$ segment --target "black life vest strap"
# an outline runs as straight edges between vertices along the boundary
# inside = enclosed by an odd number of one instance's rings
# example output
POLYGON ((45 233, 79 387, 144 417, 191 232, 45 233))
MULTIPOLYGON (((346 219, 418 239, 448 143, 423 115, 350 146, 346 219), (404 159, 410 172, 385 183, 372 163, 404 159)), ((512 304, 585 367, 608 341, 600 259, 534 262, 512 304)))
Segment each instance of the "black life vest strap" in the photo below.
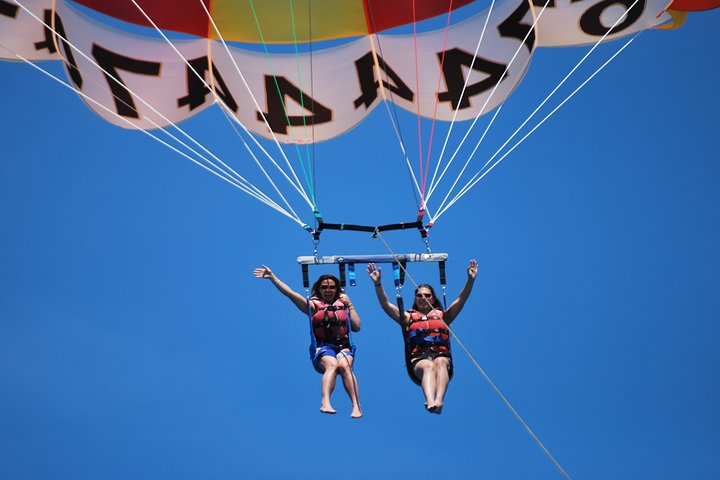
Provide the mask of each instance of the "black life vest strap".
POLYGON ((435 328, 431 329, 416 329, 408 332, 408 337, 413 338, 419 336, 426 336, 430 333, 438 333, 444 335, 449 336, 449 331, 444 328, 435 328))
POLYGON ((320 339, 326 343, 332 343, 339 346, 345 345, 349 345, 349 335, 347 331, 350 327, 349 323, 349 319, 345 322, 341 322, 337 317, 336 311, 341 310, 346 310, 346 306, 329 305, 320 309, 323 311, 323 322, 318 326, 325 330, 325 339, 320 339), (332 336, 332 327, 339 327, 342 323, 346 324, 346 334, 340 335, 332 336), (333 312, 332 319, 329 312, 333 312))

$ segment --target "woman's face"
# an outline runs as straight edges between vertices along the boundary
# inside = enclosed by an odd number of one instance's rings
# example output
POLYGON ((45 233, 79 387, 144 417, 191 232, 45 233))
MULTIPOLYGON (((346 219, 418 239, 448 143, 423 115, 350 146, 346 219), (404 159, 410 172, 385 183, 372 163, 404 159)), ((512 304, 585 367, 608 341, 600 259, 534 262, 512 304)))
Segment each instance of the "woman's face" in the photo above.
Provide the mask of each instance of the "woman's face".
POLYGON ((430 289, 426 287, 420 287, 416 293, 416 297, 415 302, 419 311, 423 312, 427 312, 433 310, 433 305, 434 299, 432 293, 430 289))
POLYGON ((337 286, 332 279, 326 279, 321 282, 318 288, 319 288, 319 293, 322 300, 328 302, 333 300, 336 296, 337 290, 337 286))

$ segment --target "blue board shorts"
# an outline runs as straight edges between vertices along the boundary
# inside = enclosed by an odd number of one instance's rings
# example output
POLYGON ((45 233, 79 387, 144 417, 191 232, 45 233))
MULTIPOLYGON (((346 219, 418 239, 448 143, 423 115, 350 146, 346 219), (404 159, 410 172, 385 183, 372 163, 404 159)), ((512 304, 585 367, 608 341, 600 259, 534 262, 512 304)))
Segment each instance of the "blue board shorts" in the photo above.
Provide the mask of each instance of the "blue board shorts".
POLYGON ((331 356, 336 358, 339 360, 346 356, 355 357, 355 345, 342 347, 332 344, 320 344, 314 349, 310 346, 310 355, 313 366, 318 373, 323 374, 325 370, 321 362, 322 357, 327 356, 331 356))

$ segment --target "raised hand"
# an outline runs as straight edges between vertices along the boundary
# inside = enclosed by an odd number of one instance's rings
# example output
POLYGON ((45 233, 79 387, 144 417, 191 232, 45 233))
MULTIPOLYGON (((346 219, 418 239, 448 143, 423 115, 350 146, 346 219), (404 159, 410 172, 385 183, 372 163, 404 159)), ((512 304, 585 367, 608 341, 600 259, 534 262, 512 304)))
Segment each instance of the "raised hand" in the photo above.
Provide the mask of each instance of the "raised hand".
POLYGON ((253 271, 253 275, 257 278, 262 278, 269 279, 272 277, 273 273, 270 268, 264 265, 261 267, 255 268, 253 271))
POLYGON ((381 269, 376 268, 376 265, 373 263, 369 263, 367 267, 367 272, 374 283, 377 284, 381 282, 381 278, 382 274, 381 269))
POLYGON ((476 277, 478 269, 477 265, 477 261, 475 259, 471 259, 469 265, 467 269, 468 277, 474 280, 476 277))

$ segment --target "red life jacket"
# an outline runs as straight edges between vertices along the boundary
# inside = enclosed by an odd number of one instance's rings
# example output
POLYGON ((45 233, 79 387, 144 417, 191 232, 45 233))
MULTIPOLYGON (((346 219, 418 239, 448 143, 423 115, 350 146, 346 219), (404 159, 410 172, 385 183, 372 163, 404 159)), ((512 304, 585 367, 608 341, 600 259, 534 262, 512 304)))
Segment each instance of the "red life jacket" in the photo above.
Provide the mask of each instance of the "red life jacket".
POLYGON ((346 306, 338 299, 333 304, 329 304, 316 297, 312 297, 311 300, 316 309, 312 316, 312 329, 317 343, 333 344, 342 347, 348 347, 350 343, 348 332, 348 312, 346 306))
POLYGON ((438 352, 449 352, 450 348, 450 335, 447 326, 443 320, 444 311, 438 309, 434 309, 426 315, 414 310, 409 310, 410 318, 410 322, 407 328, 407 339, 413 354, 423 351, 431 350, 438 352))

